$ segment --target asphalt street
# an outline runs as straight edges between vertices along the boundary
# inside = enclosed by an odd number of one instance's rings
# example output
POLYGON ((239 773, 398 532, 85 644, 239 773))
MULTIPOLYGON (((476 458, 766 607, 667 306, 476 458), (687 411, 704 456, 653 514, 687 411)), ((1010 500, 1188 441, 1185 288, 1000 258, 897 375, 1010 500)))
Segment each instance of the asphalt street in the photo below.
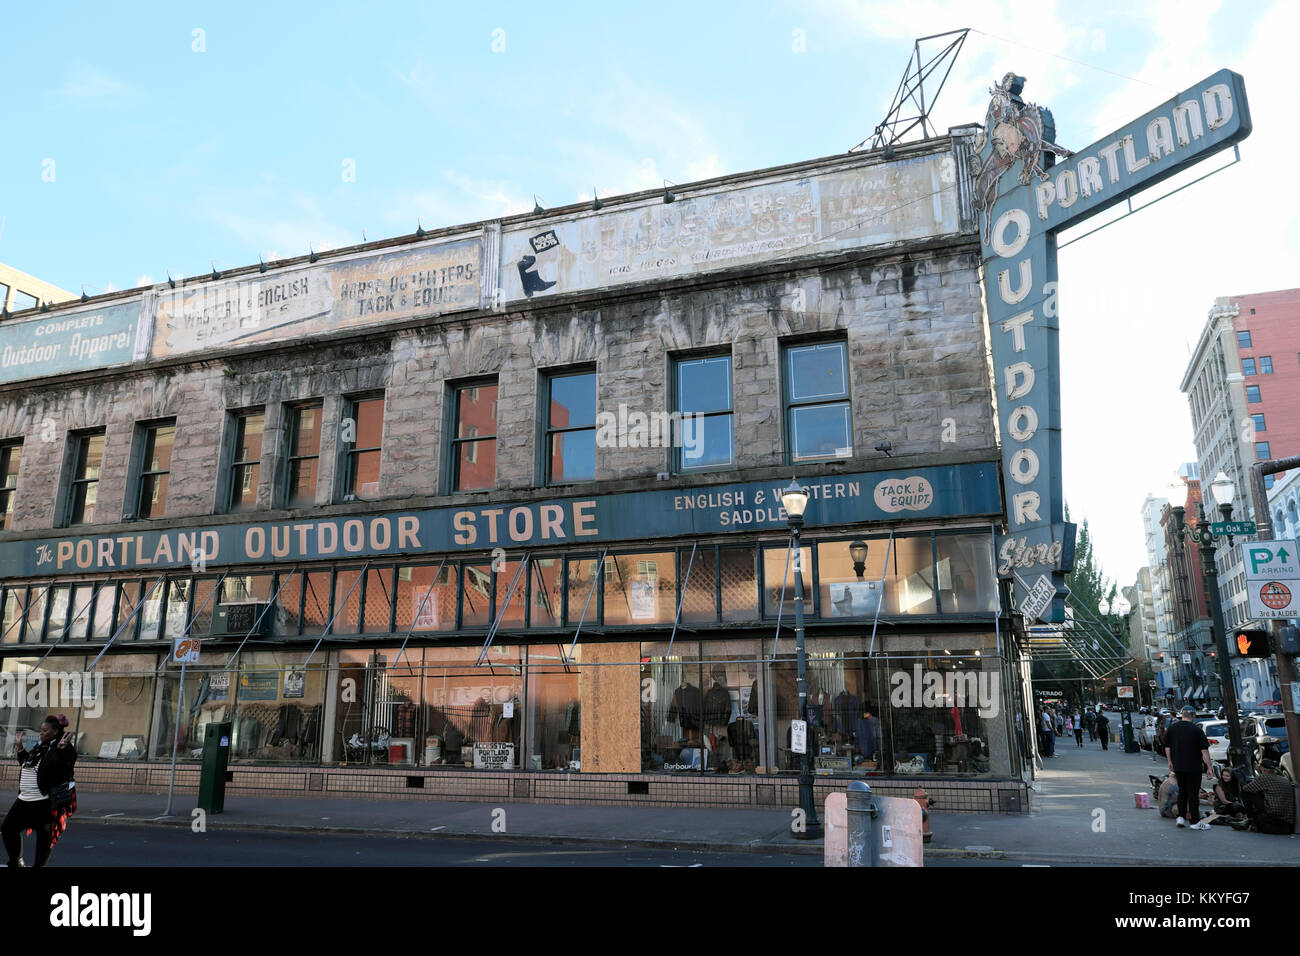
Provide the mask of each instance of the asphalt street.
MULTIPOLYGON (((221 830, 197 834, 183 827, 112 824, 77 825, 75 819, 51 856, 50 866, 64 869, 86 867, 222 866, 291 867, 412 866, 646 867, 821 867, 822 857, 808 854, 679 851, 668 849, 592 847, 569 844, 511 843, 507 837, 480 839, 405 839, 401 837, 221 830)), ((926 866, 1020 866, 1008 860, 928 860, 926 866)), ((31 838, 27 838, 26 859, 31 860, 31 838)))

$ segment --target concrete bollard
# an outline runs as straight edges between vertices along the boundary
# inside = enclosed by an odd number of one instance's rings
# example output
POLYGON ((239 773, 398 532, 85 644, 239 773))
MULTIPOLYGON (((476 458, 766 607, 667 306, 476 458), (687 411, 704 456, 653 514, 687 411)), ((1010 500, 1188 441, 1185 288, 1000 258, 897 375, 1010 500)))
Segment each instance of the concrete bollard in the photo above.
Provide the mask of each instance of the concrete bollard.
POLYGON ((878 812, 870 787, 864 781, 852 781, 847 788, 847 808, 848 866, 853 867, 877 867, 879 863, 879 850, 875 838, 875 822, 878 812))

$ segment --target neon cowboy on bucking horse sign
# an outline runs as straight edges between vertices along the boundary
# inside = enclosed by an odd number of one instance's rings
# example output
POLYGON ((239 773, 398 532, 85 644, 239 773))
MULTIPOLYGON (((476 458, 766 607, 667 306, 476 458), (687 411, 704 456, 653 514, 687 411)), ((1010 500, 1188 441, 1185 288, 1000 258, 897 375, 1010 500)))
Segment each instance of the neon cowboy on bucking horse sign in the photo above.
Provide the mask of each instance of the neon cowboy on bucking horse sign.
POLYGON ((991 138, 993 147, 979 174, 977 185, 977 198, 985 214, 984 242, 990 242, 990 213, 999 198, 999 184, 1003 175, 1019 161, 1021 165, 1019 180, 1022 185, 1028 185, 1033 174, 1045 181, 1049 178, 1043 166, 1043 151, 1067 159, 1072 153, 1054 143, 1055 127, 1051 112, 1021 99, 1025 78, 1009 72, 989 91, 991 96, 984 127, 976 136, 975 149, 977 155, 991 138))

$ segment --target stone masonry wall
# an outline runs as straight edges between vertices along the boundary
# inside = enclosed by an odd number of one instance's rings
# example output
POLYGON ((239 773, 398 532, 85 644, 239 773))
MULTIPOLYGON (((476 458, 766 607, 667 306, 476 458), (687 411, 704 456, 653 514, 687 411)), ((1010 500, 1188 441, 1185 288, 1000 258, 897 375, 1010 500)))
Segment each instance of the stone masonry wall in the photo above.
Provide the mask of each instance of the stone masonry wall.
MULTIPOLYGON (((317 506, 334 501, 338 423, 345 398, 382 389, 386 398, 379 498, 439 495, 447 384, 483 375, 499 378, 497 492, 534 487, 541 370, 595 364, 599 410, 616 412, 620 404, 649 413, 671 410, 670 366, 674 353, 711 348, 731 349, 737 470, 781 464, 785 459, 780 362, 782 342, 826 335, 848 337, 856 458, 879 458, 872 446, 888 438, 896 456, 995 448, 995 439, 977 253, 972 249, 859 260, 844 266, 796 269, 612 300, 597 306, 538 305, 529 311, 461 317, 406 331, 376 331, 348 344, 318 344, 168 369, 132 371, 88 383, 33 387, 0 393, 0 439, 24 438, 13 531, 50 529, 65 485, 70 431, 105 427, 106 445, 95 524, 118 523, 125 507, 131 446, 137 422, 175 416, 178 426, 165 519, 193 519, 218 510, 219 461, 231 411, 264 405, 267 417, 257 504, 268 509, 285 464, 285 403, 324 399, 317 506)), ((597 481, 651 478, 670 467, 665 448, 597 449, 597 481)))

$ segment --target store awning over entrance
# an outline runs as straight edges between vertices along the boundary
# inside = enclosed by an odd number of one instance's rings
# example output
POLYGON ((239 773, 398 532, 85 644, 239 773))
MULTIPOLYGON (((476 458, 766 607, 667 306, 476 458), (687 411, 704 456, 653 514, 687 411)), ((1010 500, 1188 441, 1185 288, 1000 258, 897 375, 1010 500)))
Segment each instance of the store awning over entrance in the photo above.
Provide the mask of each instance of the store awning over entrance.
MULTIPOLYGON (((1088 678, 1100 680, 1114 673, 1127 659, 1126 649, 1120 639, 1112 633, 1087 608, 1081 607, 1067 592, 1066 607, 1066 621, 1059 624, 1032 624, 1027 628, 1030 657, 1035 664, 1042 663, 1049 666, 1054 663, 1075 662, 1081 667, 1088 678)), ((1027 594, 1030 586, 1017 575, 1015 590, 1017 595, 1027 594)))

